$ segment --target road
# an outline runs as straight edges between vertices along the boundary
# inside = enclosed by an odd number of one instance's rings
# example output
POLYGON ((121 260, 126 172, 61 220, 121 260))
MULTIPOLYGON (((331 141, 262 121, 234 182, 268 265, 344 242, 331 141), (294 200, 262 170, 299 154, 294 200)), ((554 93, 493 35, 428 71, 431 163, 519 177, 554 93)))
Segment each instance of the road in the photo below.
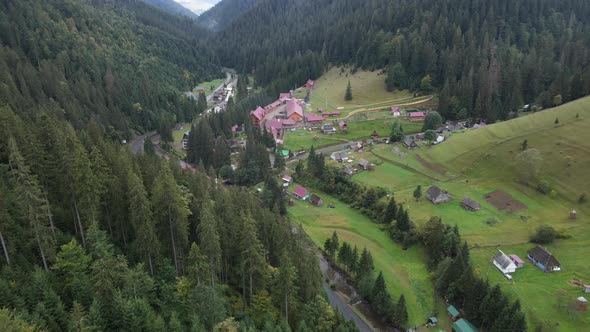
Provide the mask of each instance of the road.
POLYGON ((129 142, 128 145, 132 153, 136 154, 144 150, 144 144, 146 139, 150 139, 155 149, 156 154, 160 156, 166 156, 169 154, 159 146, 160 140, 160 135, 155 131, 151 131, 149 132, 137 137, 129 142))
POLYGON ((330 305, 339 311, 346 320, 352 320, 361 332, 370 332, 374 331, 352 308, 352 307, 341 293, 332 289, 329 284, 325 282, 326 278, 333 280, 334 277, 339 278, 338 273, 331 273, 329 264, 322 255, 318 255, 320 267, 323 276, 322 279, 322 286, 327 295, 330 305))
MULTIPOLYGON (((337 144, 330 145, 315 149, 316 153, 323 153, 329 151, 336 151, 346 149, 350 146, 362 140, 356 141, 349 141, 337 144)), ((307 158, 309 152, 307 152, 297 155, 289 159, 287 163, 295 162, 301 159, 307 158)), ((415 137, 421 133, 417 133, 413 134, 409 134, 404 137, 409 138, 417 138, 415 137)), ((367 143, 372 143, 372 139, 367 139, 367 143)))

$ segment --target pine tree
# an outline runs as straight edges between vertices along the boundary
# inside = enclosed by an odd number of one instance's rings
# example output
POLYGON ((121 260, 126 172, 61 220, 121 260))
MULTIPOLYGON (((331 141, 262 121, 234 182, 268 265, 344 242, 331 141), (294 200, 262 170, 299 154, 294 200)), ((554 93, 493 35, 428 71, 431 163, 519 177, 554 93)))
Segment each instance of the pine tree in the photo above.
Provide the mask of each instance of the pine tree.
POLYGON ((359 260, 358 272, 356 273, 360 276, 365 275, 370 275, 374 270, 374 266, 372 256, 370 252, 364 247, 359 260))
POLYGON ((387 206, 383 217, 382 222, 386 224, 391 223, 395 218, 397 214, 397 204, 393 195, 392 196, 387 206))
POLYGON ((396 305, 395 310, 395 315, 394 322, 397 326, 402 327, 403 327, 407 324, 408 320, 408 314, 404 295, 402 294, 399 299, 396 305))
POLYGON ((344 99, 347 101, 351 101, 353 98, 351 84, 349 79, 347 86, 344 99))
POLYGON ((290 303, 292 304, 295 299, 297 288, 297 272, 295 268, 292 264, 289 257, 285 251, 281 257, 278 272, 275 279, 274 286, 274 294, 277 298, 276 299, 277 305, 284 310, 285 316, 285 320, 289 322, 290 303))
MULTIPOLYGON (((9 164, 10 172, 14 181, 15 192, 20 206, 20 212, 24 220, 28 223, 30 231, 33 237, 39 251, 45 271, 48 271, 48 261, 53 254, 54 247, 54 239, 51 234, 51 230, 48 224, 47 211, 47 203, 46 196, 40 186, 36 176, 31 172, 20 152, 14 139, 11 137, 8 143, 10 151, 9 160, 9 164)), ((5 245, 3 240, 3 247, 5 245)))
POLYGON ((418 185, 413 193, 413 196, 418 202, 422 195, 422 190, 421 185, 418 185))
POLYGON ((150 273, 154 275, 153 258, 157 255, 159 248, 159 244, 156 233, 154 220, 150 202, 142 182, 136 174, 129 170, 128 180, 129 192, 129 220, 135 231, 136 237, 136 244, 141 254, 147 261, 150 273))
POLYGON ((254 273, 262 273, 264 269, 263 245, 258 238, 255 221, 250 215, 240 215, 240 218, 243 223, 239 237, 240 266, 242 277, 242 287, 244 304, 246 301, 245 295, 246 291, 245 281, 247 273, 249 280, 249 303, 252 304, 254 291, 253 277, 254 273))
POLYGON ((188 234, 188 222, 187 218, 190 213, 188 206, 188 201, 181 189, 176 183, 167 164, 163 162, 161 172, 155 180, 153 187, 152 200, 154 208, 154 214, 161 230, 167 230, 170 240, 170 245, 176 270, 179 275, 181 271, 181 267, 178 256, 182 254, 182 250, 187 244, 188 234))
POLYGON ((197 228, 199 239, 200 248, 208 260, 210 275, 210 281, 211 287, 214 287, 217 273, 220 271, 221 265, 221 252, 220 239, 217 227, 217 223, 209 202, 205 202, 201 207, 200 220, 199 226, 197 228))

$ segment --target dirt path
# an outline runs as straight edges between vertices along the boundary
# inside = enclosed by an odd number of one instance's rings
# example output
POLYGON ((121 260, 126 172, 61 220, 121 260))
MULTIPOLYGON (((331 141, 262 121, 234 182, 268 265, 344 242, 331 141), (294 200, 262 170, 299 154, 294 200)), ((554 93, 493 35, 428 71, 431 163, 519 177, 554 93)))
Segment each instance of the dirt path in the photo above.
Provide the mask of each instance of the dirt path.
MULTIPOLYGON (((387 105, 379 106, 373 109, 368 109, 364 108, 352 111, 345 116, 344 117, 335 119, 336 120, 340 120, 347 119, 352 116, 359 113, 372 112, 376 112, 380 111, 385 108, 396 106, 400 107, 407 106, 413 106, 428 102, 429 101, 433 98, 433 96, 429 96, 425 99, 423 99, 408 103, 396 103, 389 105, 387 105)), ((368 105, 366 106, 380 105, 382 104, 378 103, 376 104, 368 105)), ((414 99, 416 98, 412 98, 409 100, 414 99)), ((394 102, 396 101, 391 101, 394 102)))

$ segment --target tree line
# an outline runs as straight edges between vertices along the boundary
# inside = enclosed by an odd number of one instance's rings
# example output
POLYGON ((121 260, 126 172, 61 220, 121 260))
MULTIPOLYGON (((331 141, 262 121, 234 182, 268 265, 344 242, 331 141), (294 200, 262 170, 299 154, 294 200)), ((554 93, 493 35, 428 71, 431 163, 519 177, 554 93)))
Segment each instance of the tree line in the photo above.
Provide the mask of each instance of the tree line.
POLYGON ((590 36, 590 4, 584 0, 527 0, 507 2, 503 0, 479 1, 463 0, 375 1, 347 0, 334 2, 329 0, 281 1, 261 1, 214 37, 221 39, 217 52, 222 62, 245 72, 254 72, 256 83, 274 93, 298 86, 308 78, 318 78, 329 65, 352 65, 356 68, 384 71, 384 86, 388 89, 408 89, 428 94, 437 90, 440 96, 438 110, 445 119, 473 118, 492 122, 509 118, 525 104, 536 103, 545 108, 590 94, 590 36))
POLYGON ((321 277, 316 256, 309 251, 311 244, 302 229, 297 229, 279 212, 275 184, 268 183, 260 196, 252 195, 246 188, 222 186, 204 172, 181 171, 175 159, 169 161, 147 153, 132 154, 128 149, 105 138, 106 129, 95 122, 88 123, 88 129, 77 132, 70 123, 63 121, 57 116, 39 111, 38 117, 26 122, 12 111, 2 108, 0 114, 0 247, 0 306, 11 309, 8 319, 12 325, 24 321, 46 331, 110 331, 135 329, 149 331, 225 330, 230 327, 242 330, 315 330, 316 323, 322 322, 323 330, 355 331, 355 327, 331 308, 321 293, 321 277))
MULTIPOLYGON (((296 167, 295 179, 299 182, 319 189, 336 197, 371 218, 374 222, 383 224, 393 241, 399 242, 402 246, 421 245, 427 250, 427 265, 432 274, 436 293, 463 311, 465 318, 486 331, 527 331, 526 321, 518 300, 513 302, 503 293, 498 285, 492 285, 477 274, 471 264, 467 242, 462 240, 457 225, 452 227, 442 222, 441 218, 433 217, 424 225, 416 225, 403 205, 396 203, 394 195, 388 193, 382 188, 370 187, 356 183, 344 175, 341 170, 335 167, 325 166, 323 154, 316 154, 312 146, 307 165, 300 161, 296 167)), ((349 270, 354 259, 349 259, 351 250, 350 245, 344 249, 340 247, 344 252, 342 264, 349 270)), ((334 237, 323 246, 327 253, 334 256, 334 248, 337 241, 334 237)), ((359 290, 364 287, 359 283, 359 290)))

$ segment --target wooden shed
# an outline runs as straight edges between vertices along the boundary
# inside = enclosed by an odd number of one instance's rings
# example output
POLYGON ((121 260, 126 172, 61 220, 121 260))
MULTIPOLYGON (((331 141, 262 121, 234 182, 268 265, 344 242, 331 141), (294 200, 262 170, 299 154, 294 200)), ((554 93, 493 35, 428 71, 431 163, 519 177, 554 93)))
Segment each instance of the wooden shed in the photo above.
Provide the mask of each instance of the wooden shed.
POLYGON ((323 204, 323 200, 318 196, 314 194, 313 193, 309 199, 309 200, 311 204, 319 207, 323 204))
POLYGON ((476 211, 480 209, 480 203, 479 203, 476 201, 467 196, 464 196, 461 202, 461 206, 465 209, 472 211, 476 211))
POLYGON ((579 311, 586 311, 587 309, 587 304, 588 302, 586 298, 581 296, 576 299, 576 310, 579 311))

